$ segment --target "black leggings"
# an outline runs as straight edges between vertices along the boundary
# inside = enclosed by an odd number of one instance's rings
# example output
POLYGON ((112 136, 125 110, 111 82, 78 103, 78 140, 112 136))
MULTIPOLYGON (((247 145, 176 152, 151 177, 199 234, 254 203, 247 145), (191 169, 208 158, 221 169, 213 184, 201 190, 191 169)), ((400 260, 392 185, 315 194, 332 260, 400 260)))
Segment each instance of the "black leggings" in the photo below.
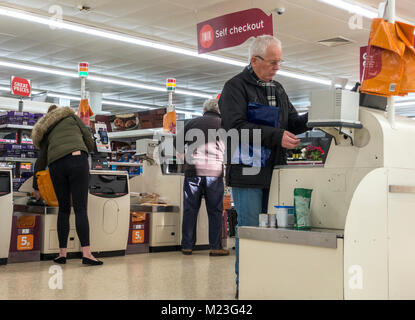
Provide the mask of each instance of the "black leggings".
POLYGON ((67 248, 67 244, 70 228, 70 220, 71 204, 70 197, 72 194, 73 209, 74 207, 77 234, 82 247, 90 246, 89 233, 89 224, 87 214, 88 186, 89 182, 89 171, 88 156, 86 152, 82 152, 81 155, 74 156, 71 154, 57 160, 49 165, 51 178, 59 204, 59 209, 57 227, 59 243, 60 248, 67 248))

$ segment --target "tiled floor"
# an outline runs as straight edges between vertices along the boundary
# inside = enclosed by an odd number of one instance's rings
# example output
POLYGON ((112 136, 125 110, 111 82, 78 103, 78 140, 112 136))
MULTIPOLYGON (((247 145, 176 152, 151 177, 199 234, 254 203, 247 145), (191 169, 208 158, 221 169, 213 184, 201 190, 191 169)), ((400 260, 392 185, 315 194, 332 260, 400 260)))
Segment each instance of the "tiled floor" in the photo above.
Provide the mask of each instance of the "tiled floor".
POLYGON ((235 291, 235 277, 234 273, 235 253, 231 249, 231 255, 223 257, 210 257, 208 250, 194 251, 192 256, 183 256, 180 251, 158 253, 138 254, 109 258, 101 258, 105 265, 96 267, 83 266, 80 259, 68 259, 66 265, 58 265, 48 261, 9 264, 5 266, 0 266, 0 299, 79 299, 83 300, 94 299, 167 299, 190 300, 209 299, 234 299, 235 291), (58 289, 61 283, 63 289, 58 289), (60 274, 62 279, 59 283, 60 274))

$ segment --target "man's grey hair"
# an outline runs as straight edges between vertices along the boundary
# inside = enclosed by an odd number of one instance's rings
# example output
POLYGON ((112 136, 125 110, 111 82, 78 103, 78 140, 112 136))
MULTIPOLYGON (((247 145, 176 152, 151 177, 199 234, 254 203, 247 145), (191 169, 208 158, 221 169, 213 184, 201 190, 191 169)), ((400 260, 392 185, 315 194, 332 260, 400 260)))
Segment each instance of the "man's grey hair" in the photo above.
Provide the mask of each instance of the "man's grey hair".
POLYGON ((281 48, 282 45, 280 40, 273 36, 269 35, 263 35, 255 38, 253 42, 251 44, 249 48, 249 61, 250 63, 252 57, 257 55, 263 57, 265 56, 267 48, 272 44, 276 44, 281 48))
POLYGON ((209 99, 204 102, 203 107, 206 112, 209 111, 213 111, 219 113, 220 113, 218 103, 218 99, 209 99))

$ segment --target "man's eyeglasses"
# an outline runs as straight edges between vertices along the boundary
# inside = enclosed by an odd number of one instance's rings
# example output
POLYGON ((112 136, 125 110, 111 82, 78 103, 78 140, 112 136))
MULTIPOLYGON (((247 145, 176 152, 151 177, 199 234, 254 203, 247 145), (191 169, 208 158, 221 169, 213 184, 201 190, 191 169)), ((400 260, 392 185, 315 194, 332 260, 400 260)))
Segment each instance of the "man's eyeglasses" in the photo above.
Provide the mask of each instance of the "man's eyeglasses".
POLYGON ((262 57, 258 55, 254 56, 257 58, 258 58, 263 61, 267 63, 272 66, 282 65, 281 64, 285 61, 281 59, 282 60, 272 60, 270 61, 266 60, 262 57))

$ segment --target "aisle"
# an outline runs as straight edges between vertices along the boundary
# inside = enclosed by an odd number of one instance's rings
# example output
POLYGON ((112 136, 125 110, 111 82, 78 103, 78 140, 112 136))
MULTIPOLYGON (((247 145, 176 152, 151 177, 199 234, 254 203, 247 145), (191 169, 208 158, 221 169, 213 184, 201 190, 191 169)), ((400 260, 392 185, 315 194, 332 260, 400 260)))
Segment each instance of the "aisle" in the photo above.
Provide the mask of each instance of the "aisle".
POLYGON ((170 252, 128 255, 123 257, 103 258, 104 265, 99 267, 92 267, 82 266, 80 259, 72 259, 62 266, 62 289, 50 289, 49 282, 51 283, 52 288, 58 286, 56 267, 60 266, 47 261, 13 264, 0 267, 0 299, 79 299, 83 300, 98 299, 149 299, 153 300, 188 299, 196 300, 203 299, 234 299, 235 290, 234 277, 234 265, 235 259, 234 250, 230 250, 232 255, 223 257, 210 257, 208 250, 194 252, 192 256, 185 256, 178 252, 170 252))

